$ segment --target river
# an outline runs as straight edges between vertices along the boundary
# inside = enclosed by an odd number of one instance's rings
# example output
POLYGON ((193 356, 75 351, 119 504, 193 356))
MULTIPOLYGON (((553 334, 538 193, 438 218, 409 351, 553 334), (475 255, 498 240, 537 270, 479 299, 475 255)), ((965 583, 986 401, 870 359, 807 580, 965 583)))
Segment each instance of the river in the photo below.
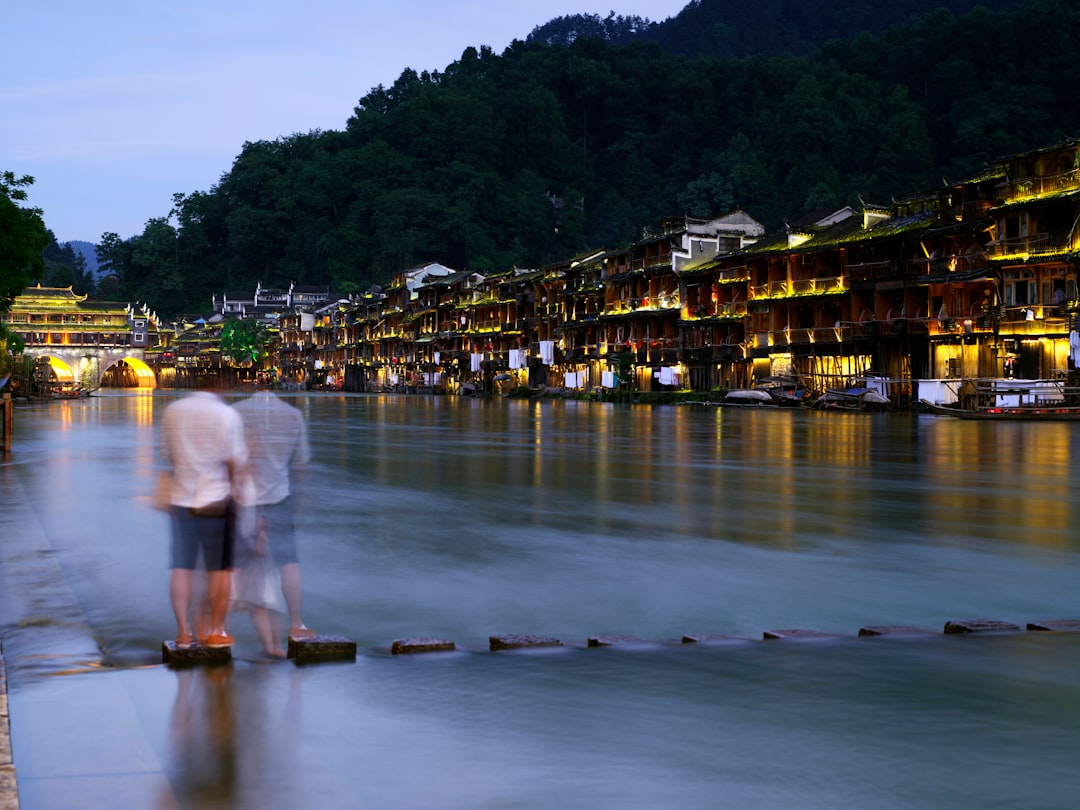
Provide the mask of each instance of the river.
MULTIPOLYGON (((1067 807, 1076 799, 1080 742, 1080 634, 1030 633, 961 638, 940 634, 947 620, 985 618, 1016 622, 1079 617, 1080 512, 1075 483, 1080 434, 1070 423, 982 423, 927 416, 453 398, 315 394, 286 395, 306 416, 314 456, 298 496, 307 624, 357 641, 357 663, 307 667, 262 663, 249 624, 236 619, 237 658, 229 686, 232 703, 253 702, 225 736, 240 749, 228 778, 210 776, 180 756, 171 714, 195 675, 158 667, 160 642, 175 632, 167 595, 168 522, 151 507, 159 415, 176 394, 107 392, 88 400, 19 407, 14 451, 0 470, 24 491, 102 654, 107 671, 81 675, 122 683, 162 772, 183 807, 497 807, 1067 807), (563 649, 491 654, 489 635, 542 634, 563 640, 563 649), (459 652, 391 657, 391 641, 418 635, 453 640, 459 652), (866 625, 907 625, 935 631, 925 638, 856 638, 866 625), (833 639, 761 641, 764 630, 803 627, 841 636, 833 639), (633 636, 641 641, 590 650, 589 636, 633 636), (743 641, 683 645, 684 634, 719 634, 743 641), (303 797, 283 762, 291 756, 306 770, 303 797), (182 787, 193 768, 212 784, 190 796, 182 787)), ((23 667, 7 645, 16 767, 20 767, 18 701, 50 690, 48 664, 23 667)), ((45 766, 28 760, 24 810, 47 807, 45 766)))

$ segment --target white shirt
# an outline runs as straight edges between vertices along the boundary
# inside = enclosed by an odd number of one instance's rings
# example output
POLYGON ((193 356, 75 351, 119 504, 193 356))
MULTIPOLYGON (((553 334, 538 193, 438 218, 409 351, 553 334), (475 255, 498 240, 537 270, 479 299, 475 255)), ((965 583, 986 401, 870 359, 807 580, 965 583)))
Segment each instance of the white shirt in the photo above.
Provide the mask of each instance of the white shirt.
POLYGON ((298 409, 286 403, 276 396, 267 392, 260 392, 232 407, 242 418, 251 461, 251 476, 254 485, 255 505, 265 505, 278 503, 290 495, 290 472, 292 468, 309 464, 310 452, 303 416, 298 409))
POLYGON ((248 462, 242 419, 217 396, 200 390, 169 405, 163 413, 161 455, 171 464, 173 473, 171 501, 175 506, 202 507, 225 500, 232 494, 231 468, 239 472, 248 462))

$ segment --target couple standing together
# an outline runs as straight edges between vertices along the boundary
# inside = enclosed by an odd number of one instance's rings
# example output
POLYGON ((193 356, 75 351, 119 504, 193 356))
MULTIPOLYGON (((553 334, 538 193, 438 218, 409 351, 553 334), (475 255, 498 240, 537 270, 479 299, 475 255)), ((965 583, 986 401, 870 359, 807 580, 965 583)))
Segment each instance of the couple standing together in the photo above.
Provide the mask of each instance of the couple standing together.
MULTIPOLYGON (((169 405, 164 412, 160 452, 172 469, 169 498, 172 535, 170 558, 170 597, 177 624, 176 648, 186 649, 200 643, 210 647, 230 647, 235 641, 225 627, 233 592, 233 572, 278 570, 289 623, 288 635, 295 639, 313 638, 316 633, 304 626, 301 614, 302 588, 295 538, 291 472, 308 464, 310 452, 302 413, 271 394, 262 392, 231 407, 211 391, 197 391, 169 405), (195 571, 206 571, 205 595, 195 596, 195 571)), ((252 622, 267 655, 284 658, 281 634, 265 601, 238 593, 251 613, 252 622)))

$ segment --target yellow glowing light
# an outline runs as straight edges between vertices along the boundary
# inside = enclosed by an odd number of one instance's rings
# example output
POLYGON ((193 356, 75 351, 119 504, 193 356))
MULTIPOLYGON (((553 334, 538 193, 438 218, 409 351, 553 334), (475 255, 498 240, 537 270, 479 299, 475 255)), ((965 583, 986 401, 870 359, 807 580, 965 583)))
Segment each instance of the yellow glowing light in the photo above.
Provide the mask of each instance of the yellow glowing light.
POLYGON ((53 373, 59 381, 74 381, 75 377, 74 372, 68 364, 58 358, 50 357, 49 362, 53 373))
POLYGON ((124 362, 133 370, 138 378, 146 379, 150 379, 154 378, 154 372, 146 363, 136 358, 125 358, 124 362))

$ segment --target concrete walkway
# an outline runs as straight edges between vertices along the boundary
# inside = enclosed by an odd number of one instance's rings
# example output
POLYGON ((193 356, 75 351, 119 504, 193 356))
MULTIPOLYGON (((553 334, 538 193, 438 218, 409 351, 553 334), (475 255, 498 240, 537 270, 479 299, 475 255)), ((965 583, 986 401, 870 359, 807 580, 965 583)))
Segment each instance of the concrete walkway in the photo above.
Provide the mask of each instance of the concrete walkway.
POLYGON ((0 810, 18 810, 18 798, 15 768, 13 762, 9 726, 6 677, 6 668, 3 654, 2 639, 0 639, 0 810))
POLYGON ((147 746, 126 690, 101 670, 102 656, 35 514, 10 463, 0 467, 0 599, 0 641, 6 678, 0 668, 0 810, 50 808, 180 807, 179 801, 169 799, 170 787, 163 770, 147 746))

